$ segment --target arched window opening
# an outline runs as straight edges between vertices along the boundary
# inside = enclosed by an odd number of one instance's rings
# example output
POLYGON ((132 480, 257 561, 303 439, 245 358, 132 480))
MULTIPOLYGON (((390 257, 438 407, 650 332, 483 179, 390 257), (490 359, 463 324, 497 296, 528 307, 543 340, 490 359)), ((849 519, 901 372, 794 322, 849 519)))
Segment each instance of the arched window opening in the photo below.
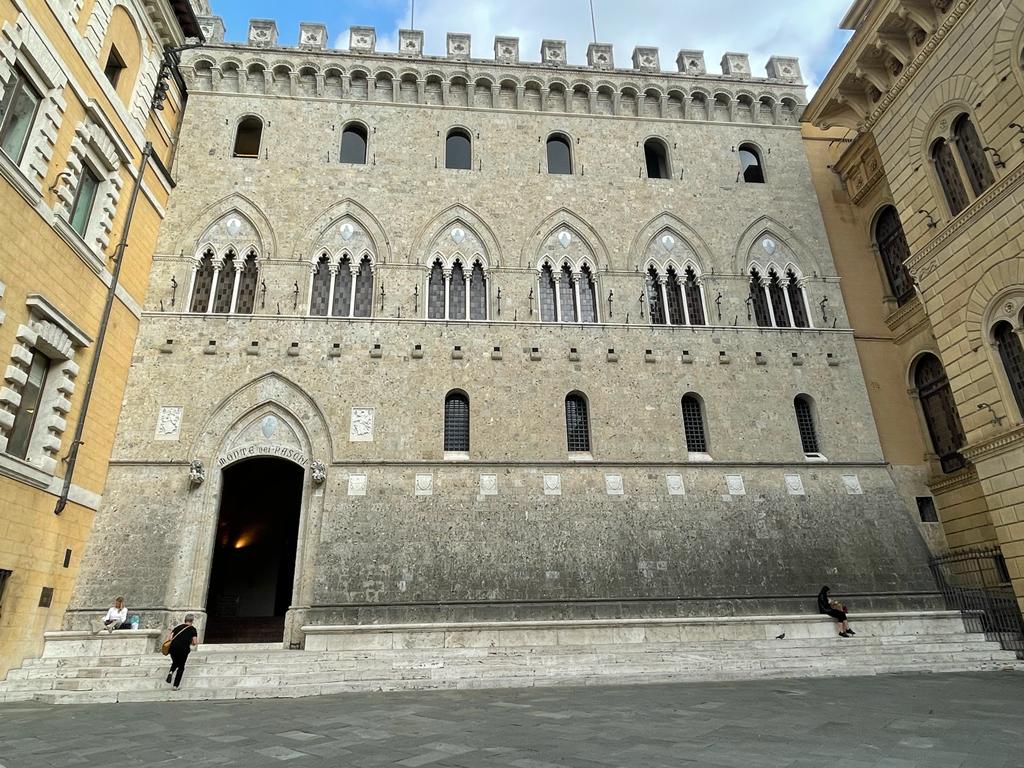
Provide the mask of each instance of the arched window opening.
POLYGON ((331 315, 337 317, 350 317, 353 298, 354 279, 351 259, 346 255, 341 258, 334 275, 333 286, 331 293, 331 315))
POLYGON ((331 274, 329 257, 325 254, 318 259, 312 278, 310 305, 310 316, 326 316, 329 309, 331 274))
POLYGON ((665 306, 664 287, 661 283, 661 277, 653 265, 648 269, 645 279, 645 285, 650 318, 651 324, 661 325, 666 323, 665 310, 665 306))
POLYGON ((914 373, 915 384, 923 413, 935 453, 939 458, 942 471, 946 473, 956 472, 967 464, 959 452, 965 443, 965 436, 949 383, 942 364, 936 356, 926 353, 917 363, 914 373))
POLYGON ((686 325, 686 313, 684 308, 683 289, 679 277, 674 268, 669 267, 667 271, 667 279, 664 288, 666 293, 668 308, 668 320, 671 325, 686 325))
POLYGON ((739 154, 741 167, 741 171, 744 182, 749 183, 765 183, 765 177, 760 154, 756 147, 750 144, 742 144, 739 148, 739 154))
POLYGON ((571 147, 569 141, 563 134, 552 134, 547 140, 547 165, 549 174, 569 175, 573 174, 571 147))
POLYGON ((444 319, 446 304, 446 282, 441 262, 437 259, 432 266, 428 284, 428 319, 444 319))
POLYGON ((225 314, 230 313, 235 281, 236 262, 234 253, 229 253, 225 257, 220 267, 217 271, 217 278, 212 312, 219 314, 225 314))
POLYGON ((706 321, 703 303, 703 297, 700 285, 693 267, 687 267, 685 275, 685 286, 686 306, 688 314, 688 323, 691 325, 705 325, 706 321))
POLYGON ((548 264, 544 264, 541 270, 539 282, 539 304, 542 322, 557 322, 556 299, 556 286, 552 267, 548 264))
POLYGON ((486 278, 481 263, 477 260, 473 265, 470 280, 470 320, 486 320, 488 316, 488 302, 486 278))
POLYGON ((450 285, 448 294, 449 298, 449 304, 448 319, 461 320, 466 319, 466 304, 467 300, 466 281, 466 277, 461 262, 456 262, 451 272, 450 285))
POLYGON ((467 132, 461 129, 451 129, 447 135, 445 147, 445 167, 449 169, 472 170, 472 148, 470 136, 467 132))
POLYGON ((644 145, 644 149, 646 168, 648 178, 655 179, 667 179, 671 178, 666 146, 663 142, 657 139, 648 139, 644 145))
POLYGON ((953 136, 963 165, 975 195, 980 195, 994 183, 995 179, 990 165, 983 148, 984 146, 969 115, 963 114, 955 122, 953 128, 953 136))
POLYGON ((444 412, 444 451, 465 453, 469 452, 470 440, 470 422, 469 399, 465 393, 458 391, 452 391, 445 397, 444 412))
POLYGON ((941 187, 952 215, 956 216, 966 208, 969 202, 964 185, 948 142, 940 138, 934 145, 932 151, 932 158, 941 187))
POLYGON ((250 252, 246 257, 238 280, 237 297, 235 303, 235 314, 253 314, 255 307, 255 300, 258 283, 258 272, 257 257, 255 253, 250 252))
POLYGON ((560 312, 560 321, 564 323, 578 322, 578 315, 575 292, 574 279, 574 275, 569 265, 565 263, 560 272, 560 281, 558 285, 560 312))
POLYGON ((775 327, 790 327, 790 321, 789 314, 787 310, 786 297, 779 275, 773 270, 768 272, 769 279, 768 290, 775 327))
POLYGON ((585 323, 598 323, 597 298, 597 290, 595 281, 589 265, 584 264, 580 270, 579 288, 580 292, 580 322, 585 323))
POLYGON ((590 452, 591 446, 589 428, 589 418, 587 404, 585 398, 577 393, 570 393, 565 400, 565 406, 567 441, 568 452, 590 452))
POLYGON ((791 270, 787 271, 786 290, 786 297, 788 301, 787 305, 792 317, 792 326, 798 328, 806 328, 810 326, 808 313, 806 305, 804 291, 795 273, 791 270))
POLYGON ((360 262, 356 280, 352 314, 355 317, 368 317, 372 316, 373 298, 373 271, 370 256, 364 256, 360 262))
POLYGON ((1021 342, 1020 337, 1009 322, 1002 321, 994 329, 993 336, 999 352, 1004 371, 1020 413, 1024 416, 1024 349, 1021 342))
POLYGON ((237 128, 234 145, 233 156, 243 158, 258 158, 260 153, 263 127, 263 123, 260 118, 253 116, 247 116, 240 121, 237 128))
POLYGON ((204 313, 209 311, 211 293, 212 293, 214 276, 213 255, 212 251, 207 251, 203 255, 195 272, 192 299, 189 312, 198 313, 204 313))
POLYGON ((875 228, 875 240, 892 293, 901 307, 914 296, 914 285, 905 265, 910 255, 909 248, 901 222, 895 207, 889 206, 879 215, 875 228))
POLYGON ((755 267, 750 273, 750 290, 749 301, 752 306, 754 318, 758 327, 772 327, 772 322, 768 304, 767 296, 763 282, 763 278, 755 267))
POLYGON ((707 453, 708 449, 702 405, 698 397, 692 394, 688 394, 682 398, 682 417, 687 450, 690 453, 707 453))
POLYGON ((795 414, 803 451, 805 455, 814 454, 820 454, 820 448, 811 401, 808 397, 801 395, 795 398, 794 402, 795 414))
POLYGON ((365 127, 358 123, 351 123, 343 129, 340 157, 340 162, 350 164, 365 164, 367 157, 367 132, 365 127))

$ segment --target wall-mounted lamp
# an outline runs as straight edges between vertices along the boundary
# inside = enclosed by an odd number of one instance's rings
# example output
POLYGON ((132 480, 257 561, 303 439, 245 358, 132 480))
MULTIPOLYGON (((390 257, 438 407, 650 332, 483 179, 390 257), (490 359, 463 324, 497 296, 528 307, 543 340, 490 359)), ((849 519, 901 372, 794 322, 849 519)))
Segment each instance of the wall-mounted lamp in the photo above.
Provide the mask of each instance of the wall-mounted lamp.
POLYGON ((1006 168, 1006 163, 1002 159, 999 152, 995 148, 988 146, 983 147, 983 151, 988 152, 992 155, 993 162, 997 167, 1002 168, 1006 168))
POLYGON ((824 295, 822 300, 819 304, 821 310, 823 322, 827 322, 826 306, 828 302, 828 297, 824 295))
POLYGON ((994 425, 999 426, 1005 417, 997 415, 992 405, 986 402, 982 402, 977 405, 978 410, 982 410, 987 409, 991 413, 992 419, 991 423, 994 425))
POLYGON ((172 275, 171 280, 172 293, 171 302, 172 309, 175 305, 176 300, 176 296, 177 282, 175 276, 172 275))
POLYGON ((931 229, 938 227, 938 223, 930 212, 924 209, 921 209, 916 212, 919 214, 923 214, 927 217, 928 221, 927 227, 931 229))
POLYGON ((293 289, 293 311, 297 310, 297 304, 299 293, 299 287, 297 281, 295 281, 293 289))
POLYGON ((58 174, 53 183, 48 189, 50 193, 55 193, 63 180, 70 180, 73 175, 70 171, 63 171, 58 174))
POLYGON ((1008 127, 1012 129, 1016 129, 1020 135, 1019 140, 1021 144, 1024 144, 1024 126, 1014 122, 1015 123, 1010 123, 1008 127))
POLYGON ((261 279, 260 291, 261 293, 261 309, 265 309, 265 302, 267 287, 265 279, 261 279))

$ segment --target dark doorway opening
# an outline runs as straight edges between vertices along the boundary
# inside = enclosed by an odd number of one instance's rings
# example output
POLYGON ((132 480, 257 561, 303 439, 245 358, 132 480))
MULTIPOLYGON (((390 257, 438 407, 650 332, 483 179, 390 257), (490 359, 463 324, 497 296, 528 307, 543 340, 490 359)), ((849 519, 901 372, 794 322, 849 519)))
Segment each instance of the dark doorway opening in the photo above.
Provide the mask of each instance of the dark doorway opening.
POLYGON ((207 623, 205 643, 278 642, 283 639, 285 615, 291 603, 304 473, 303 468, 285 460, 273 458, 254 458, 233 465, 224 470, 218 525, 207 600, 207 623))

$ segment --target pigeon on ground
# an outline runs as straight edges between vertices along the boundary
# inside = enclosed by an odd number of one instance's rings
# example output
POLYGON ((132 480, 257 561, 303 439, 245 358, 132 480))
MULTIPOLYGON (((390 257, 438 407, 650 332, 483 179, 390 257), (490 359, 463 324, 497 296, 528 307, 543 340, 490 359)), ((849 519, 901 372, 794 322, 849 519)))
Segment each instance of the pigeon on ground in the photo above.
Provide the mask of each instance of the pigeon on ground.
POLYGON ((784 632, 774 638, 777 640, 781 640, 785 638, 786 634, 785 632, 784 632))

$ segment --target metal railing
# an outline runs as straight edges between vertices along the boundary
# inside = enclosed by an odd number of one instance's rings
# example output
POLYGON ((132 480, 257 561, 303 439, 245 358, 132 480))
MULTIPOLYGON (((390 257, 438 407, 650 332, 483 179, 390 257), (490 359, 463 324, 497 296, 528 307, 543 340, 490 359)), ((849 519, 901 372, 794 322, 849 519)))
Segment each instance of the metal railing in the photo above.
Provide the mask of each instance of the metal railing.
POLYGON ((1004 649, 1015 651, 1019 658, 1024 658, 1024 620, 1011 584, 1005 561, 998 547, 959 550, 929 559, 929 566, 948 609, 962 612, 968 631, 984 633, 990 640, 998 640, 1004 649))

